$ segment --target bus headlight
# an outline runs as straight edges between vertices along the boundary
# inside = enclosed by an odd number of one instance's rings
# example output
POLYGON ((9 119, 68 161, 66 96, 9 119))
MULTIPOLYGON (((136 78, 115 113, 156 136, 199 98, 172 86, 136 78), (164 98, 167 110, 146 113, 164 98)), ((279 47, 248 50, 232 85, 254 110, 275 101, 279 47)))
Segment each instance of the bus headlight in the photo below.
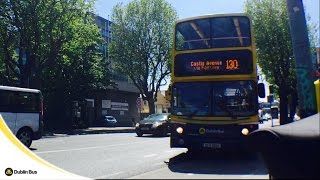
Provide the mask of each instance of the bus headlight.
POLYGON ((249 134, 249 130, 247 128, 243 128, 241 132, 244 136, 245 134, 245 136, 249 134))
POLYGON ((183 128, 181 127, 179 127, 176 129, 177 133, 182 134, 183 132, 183 128))

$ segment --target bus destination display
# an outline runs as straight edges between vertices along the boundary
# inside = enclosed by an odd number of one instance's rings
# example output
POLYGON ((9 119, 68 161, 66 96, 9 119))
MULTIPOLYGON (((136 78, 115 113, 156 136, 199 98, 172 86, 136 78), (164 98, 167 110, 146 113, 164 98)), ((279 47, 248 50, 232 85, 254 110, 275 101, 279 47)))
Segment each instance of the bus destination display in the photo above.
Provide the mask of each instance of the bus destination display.
POLYGON ((237 51, 210 52, 197 53, 191 54, 183 54, 175 56, 175 76, 182 76, 180 77, 189 76, 197 76, 214 75, 245 74, 249 74, 253 72, 251 53, 249 50, 239 50, 237 51))

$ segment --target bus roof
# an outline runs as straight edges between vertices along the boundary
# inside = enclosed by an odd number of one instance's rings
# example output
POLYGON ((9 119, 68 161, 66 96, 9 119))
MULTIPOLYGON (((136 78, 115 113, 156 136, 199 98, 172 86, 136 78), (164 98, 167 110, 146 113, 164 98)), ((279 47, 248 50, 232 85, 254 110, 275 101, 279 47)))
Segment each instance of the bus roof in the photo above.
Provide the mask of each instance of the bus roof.
POLYGON ((1 86, 0 84, 0 90, 14 91, 19 92, 24 92, 35 93, 39 93, 42 91, 35 89, 23 88, 17 87, 5 86, 1 86))
POLYGON ((244 16, 249 18, 250 19, 251 19, 247 14, 243 13, 230 13, 226 14, 211 14, 199 16, 195 16, 187 18, 181 19, 176 21, 176 24, 178 24, 178 23, 192 20, 197 19, 202 19, 216 17, 221 17, 236 16, 244 16))

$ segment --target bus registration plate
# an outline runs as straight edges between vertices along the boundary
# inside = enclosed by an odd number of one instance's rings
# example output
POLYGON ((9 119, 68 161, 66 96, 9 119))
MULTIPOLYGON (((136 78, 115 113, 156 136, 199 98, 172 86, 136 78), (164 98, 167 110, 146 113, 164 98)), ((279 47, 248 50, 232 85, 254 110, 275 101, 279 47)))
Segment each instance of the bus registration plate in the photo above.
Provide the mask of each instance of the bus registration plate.
POLYGON ((206 148, 212 148, 216 149, 221 148, 221 144, 219 143, 203 143, 203 147, 206 148))

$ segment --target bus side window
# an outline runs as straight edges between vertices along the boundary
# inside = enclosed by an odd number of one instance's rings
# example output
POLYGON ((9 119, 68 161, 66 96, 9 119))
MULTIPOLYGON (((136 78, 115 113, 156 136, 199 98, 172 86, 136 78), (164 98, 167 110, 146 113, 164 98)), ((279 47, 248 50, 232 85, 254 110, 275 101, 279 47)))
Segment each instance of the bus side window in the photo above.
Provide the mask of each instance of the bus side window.
POLYGON ((37 99, 38 99, 36 94, 26 93, 18 93, 17 96, 16 100, 17 108, 18 108, 20 112, 37 112, 37 111, 39 105, 39 103, 37 103, 37 99))
POLYGON ((0 96, 0 112, 6 112, 10 111, 12 102, 11 101, 13 100, 11 100, 13 96, 13 93, 8 91, 1 91, 0 96))

